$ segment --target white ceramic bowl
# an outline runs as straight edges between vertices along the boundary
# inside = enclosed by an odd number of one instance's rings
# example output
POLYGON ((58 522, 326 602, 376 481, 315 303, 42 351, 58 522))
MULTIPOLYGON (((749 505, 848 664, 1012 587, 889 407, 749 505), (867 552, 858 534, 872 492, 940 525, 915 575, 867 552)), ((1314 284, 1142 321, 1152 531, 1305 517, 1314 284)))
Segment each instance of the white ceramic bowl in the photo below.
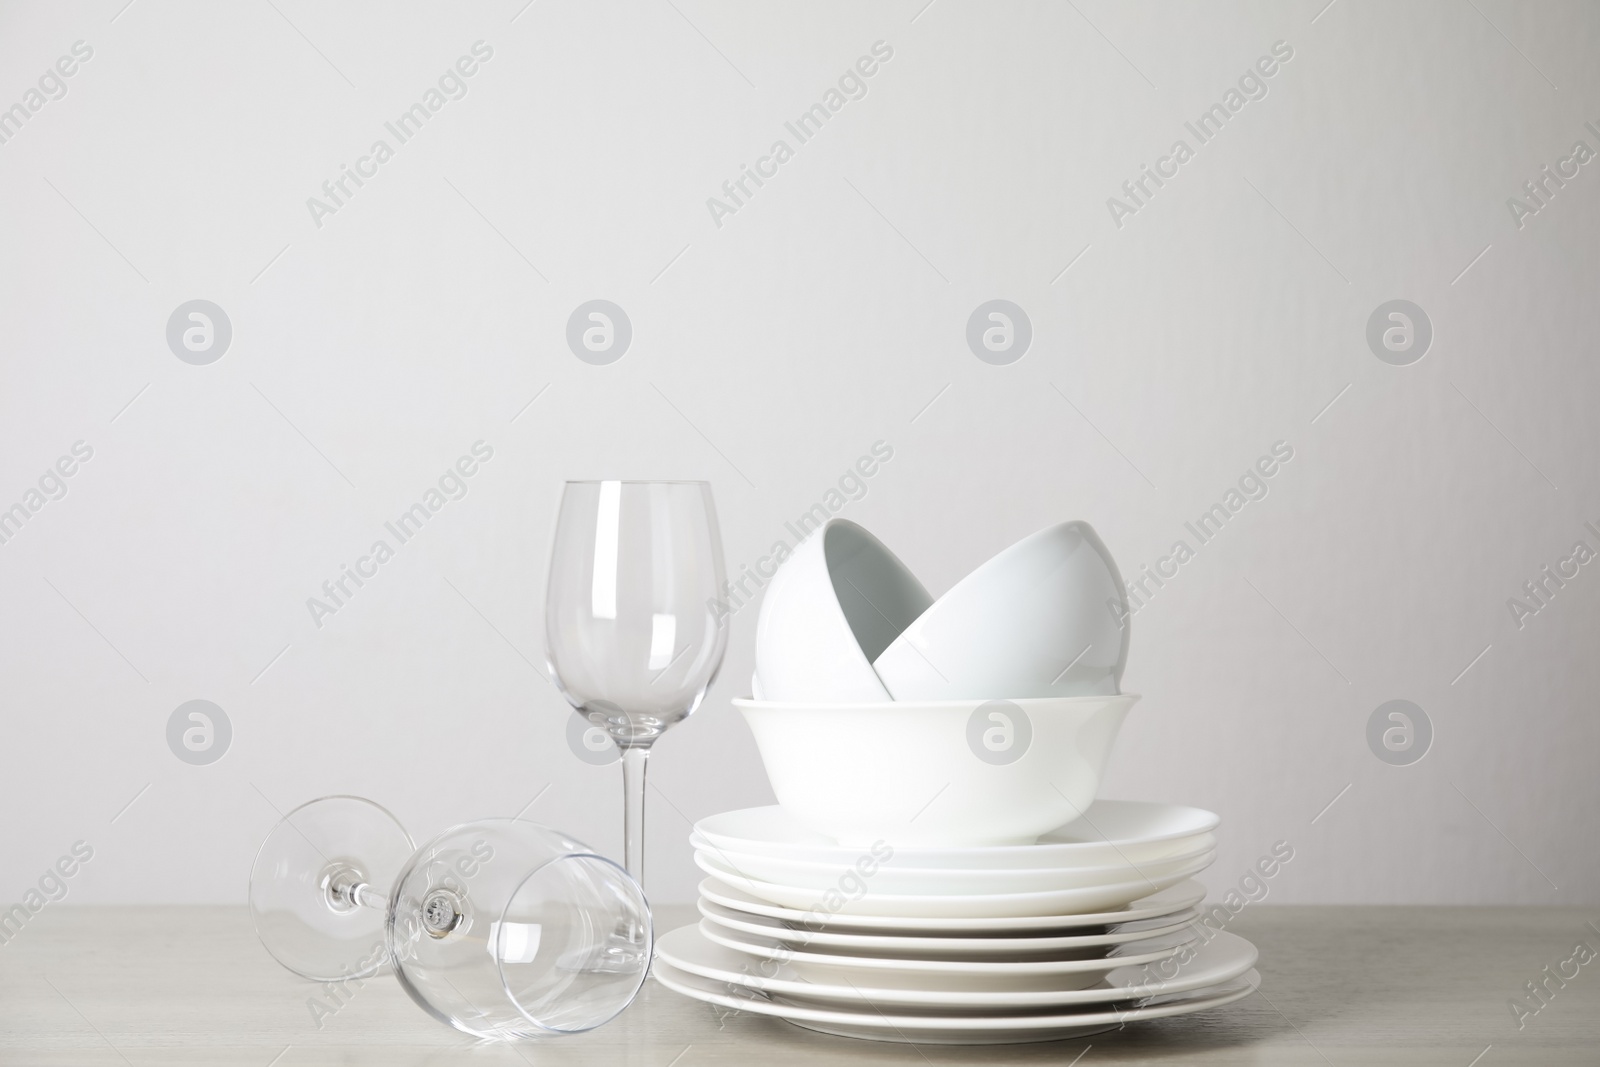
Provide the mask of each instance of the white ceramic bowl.
POLYGON ((802 825, 850 847, 869 847, 880 839, 895 847, 1024 844, 1077 818, 1093 801, 1115 737, 1137 695, 990 700, 838 704, 732 701, 749 723, 779 804, 802 825))
POLYGON ((841 702, 879 702, 890 700, 871 663, 898 635, 932 603, 932 597, 897 557, 863 527, 845 520, 831 519, 798 546, 779 567, 765 591, 757 625, 754 685, 768 701, 841 702))
POLYGON ((1123 582, 1108 551, 1088 523, 1073 521, 1046 528, 1012 545, 973 571, 913 621, 874 661, 875 672, 896 701, 923 701, 1062 696, 1107 695, 1118 692, 1127 655, 1130 630, 1123 582))

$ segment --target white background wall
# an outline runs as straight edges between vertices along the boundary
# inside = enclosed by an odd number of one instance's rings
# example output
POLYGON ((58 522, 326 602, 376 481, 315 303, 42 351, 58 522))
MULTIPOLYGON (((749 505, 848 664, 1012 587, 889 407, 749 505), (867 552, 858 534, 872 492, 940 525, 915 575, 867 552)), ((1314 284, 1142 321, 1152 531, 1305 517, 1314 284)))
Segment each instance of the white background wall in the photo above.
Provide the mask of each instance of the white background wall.
MULTIPOLYGON (((885 537, 937 593, 1013 539, 1064 517, 1091 520, 1130 575, 1154 561, 1276 441, 1295 457, 1136 617, 1127 688, 1145 694, 1123 735, 1105 793, 1206 805, 1226 819, 1211 888, 1221 892, 1279 838, 1297 851, 1271 889, 1279 901, 1594 902, 1600 895, 1595 846, 1600 566, 1588 566, 1519 629, 1506 601, 1600 522, 1596 359, 1600 163, 1590 164, 1519 228, 1505 201, 1580 139, 1600 151, 1600 13, 1583 3, 993 4, 506 3, 447 5, 110 1, 0 8, 0 107, 10 107, 81 39, 94 53, 0 150, 0 508, 16 503, 80 439, 94 455, 0 550, 1 900, 14 901, 77 839, 96 851, 71 884, 72 901, 241 901, 254 848, 281 810, 330 791, 366 794, 392 807, 419 838, 460 820, 523 809, 615 854, 620 844, 619 770, 584 765, 567 750, 565 704, 541 678, 544 569, 559 486, 565 477, 701 477, 714 482, 731 569, 758 557, 877 440, 895 454, 844 513, 885 537), (454 501, 320 629, 305 604, 478 439, 495 453, 454 501), (1294 57, 1142 210, 1114 225, 1106 199, 1157 157, 1279 40, 1294 57), (316 226, 306 203, 480 39, 493 57, 352 199, 316 226), (617 302, 634 324, 631 349, 609 367, 581 363, 563 340, 572 309, 596 297, 617 302), (1395 697, 1423 707, 1437 735, 1425 760, 1396 768, 1368 751, 1367 718, 1395 697), (967 349, 967 317, 993 297, 1025 308, 1035 337, 1019 362, 992 367, 967 349), (174 308, 197 297, 224 308, 234 335, 222 359, 200 367, 176 359, 164 334, 174 308), (1374 308, 1401 297, 1425 309, 1435 339, 1412 366, 1381 363, 1364 338, 1374 308), (191 767, 167 748, 167 718, 192 698, 225 708, 234 736, 221 761, 191 767), (798 147, 784 129, 879 40, 894 54, 814 140, 798 147), (783 137, 797 152, 737 214, 714 223, 706 199, 783 137)), ((772 799, 749 734, 728 701, 747 690, 756 608, 738 613, 727 663, 704 708, 659 744, 653 764, 649 890, 660 900, 691 898, 690 820, 772 799)))

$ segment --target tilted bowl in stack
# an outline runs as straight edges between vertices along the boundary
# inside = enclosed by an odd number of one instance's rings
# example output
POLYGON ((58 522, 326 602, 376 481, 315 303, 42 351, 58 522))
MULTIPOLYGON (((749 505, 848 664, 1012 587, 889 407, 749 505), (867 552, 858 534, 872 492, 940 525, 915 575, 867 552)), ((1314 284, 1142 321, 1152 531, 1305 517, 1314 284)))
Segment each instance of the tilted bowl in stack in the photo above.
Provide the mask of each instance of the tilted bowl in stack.
POLYGON ((690 838, 701 870, 700 922, 660 938, 654 977, 681 994, 833 1034, 879 1040, 964 1044, 1054 1040, 1217 1006, 1248 996, 1259 983, 1253 945, 1196 921, 1204 890, 1192 879, 1215 858, 1217 816, 1196 808, 1096 798, 1120 726, 1138 697, 1119 692, 1129 639, 1124 586, 1109 553, 1086 522, 1061 523, 1029 536, 986 562, 936 601, 890 549, 857 524, 835 518, 816 531, 784 561, 766 590, 757 629, 755 699, 733 701, 749 723, 779 804, 701 819, 690 838))

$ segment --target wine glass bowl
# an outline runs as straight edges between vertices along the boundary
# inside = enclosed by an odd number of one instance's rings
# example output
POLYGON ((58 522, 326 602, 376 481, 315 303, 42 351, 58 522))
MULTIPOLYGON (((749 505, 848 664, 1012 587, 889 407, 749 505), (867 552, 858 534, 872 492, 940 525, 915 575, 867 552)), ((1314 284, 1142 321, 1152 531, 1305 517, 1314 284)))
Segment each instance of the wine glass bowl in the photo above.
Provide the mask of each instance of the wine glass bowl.
POLYGON ((552 547, 545 613, 547 655, 552 679, 578 715, 607 731, 622 751, 625 799, 625 852, 628 872, 642 881, 644 769, 648 749, 663 732, 696 710, 720 667, 727 643, 727 628, 713 606, 725 592, 722 547, 710 485, 695 481, 607 481, 571 481, 564 486, 552 547))
POLYGON ((421 847, 397 879, 389 912, 389 939, 398 979, 411 998, 437 1019, 480 1038, 512 1039, 585 1030, 615 1015, 633 999, 645 974, 642 964, 628 965, 628 960, 648 960, 652 946, 648 908, 638 887, 617 864, 597 855, 581 843, 537 825, 509 818, 474 822, 447 830, 421 847), (617 915, 630 921, 605 923, 603 917, 617 915))

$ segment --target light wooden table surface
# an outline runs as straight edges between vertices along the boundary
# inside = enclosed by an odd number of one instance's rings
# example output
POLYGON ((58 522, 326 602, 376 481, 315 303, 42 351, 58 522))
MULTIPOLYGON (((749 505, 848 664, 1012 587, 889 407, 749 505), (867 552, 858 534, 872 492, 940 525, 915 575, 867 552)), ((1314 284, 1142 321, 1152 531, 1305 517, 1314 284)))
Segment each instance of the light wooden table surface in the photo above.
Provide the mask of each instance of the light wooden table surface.
MULTIPOLYGON (((1230 925, 1261 948, 1262 993, 1210 1013, 1131 1025, 1127 1030, 1051 1044, 973 1048, 889 1045, 832 1038, 752 1015, 727 1016, 651 983, 621 1019, 588 1035, 515 1045, 480 1045, 424 1016, 386 974, 372 980, 319 1028, 306 1001, 320 989, 281 970, 258 945, 244 908, 81 908, 51 904, 0 950, 0 1064, 249 1067, 328 1065, 553 1064, 683 1067, 851 1062, 920 1064, 1103 1063, 1262 1064, 1435 1064, 1450 1067, 1600 1063, 1600 958, 1580 968, 1575 978, 1545 981, 1547 1003, 1519 1029, 1508 1003, 1549 967, 1555 975, 1580 941, 1600 951, 1600 912, 1560 909, 1253 906, 1230 925)), ((657 925, 662 932, 693 920, 692 908, 659 908, 657 925)))

